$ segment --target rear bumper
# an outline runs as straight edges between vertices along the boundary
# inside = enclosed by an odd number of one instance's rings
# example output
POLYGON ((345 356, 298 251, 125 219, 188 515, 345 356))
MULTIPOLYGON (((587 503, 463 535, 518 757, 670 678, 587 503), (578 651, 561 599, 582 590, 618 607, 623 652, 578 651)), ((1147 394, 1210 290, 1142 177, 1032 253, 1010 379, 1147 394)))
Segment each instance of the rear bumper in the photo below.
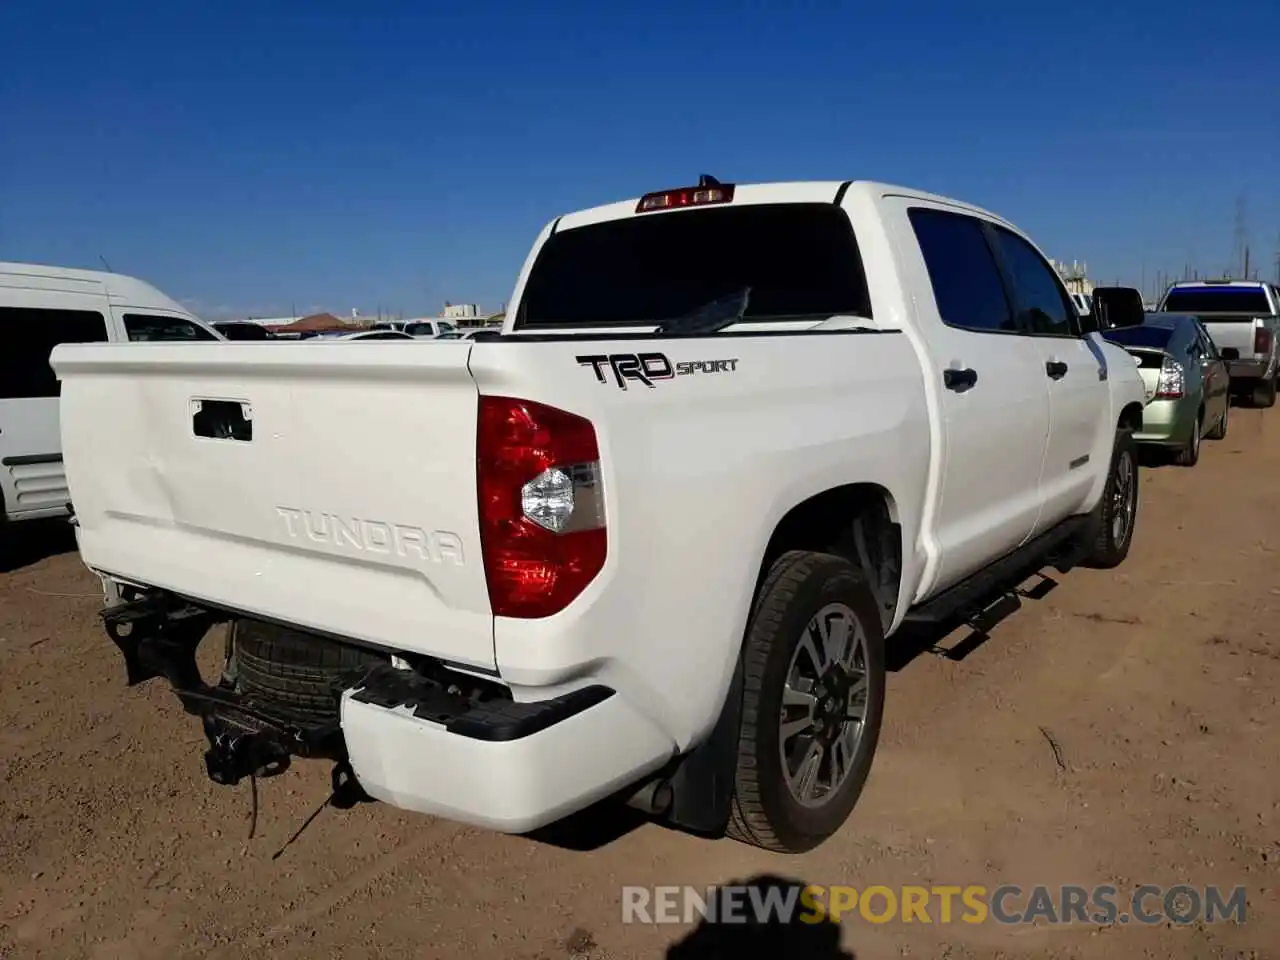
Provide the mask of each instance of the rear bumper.
POLYGON ((454 732, 446 725, 414 716, 411 711, 364 703, 348 690, 342 697, 341 724, 350 764, 361 787, 372 797, 397 807, 509 833, 526 832, 563 818, 640 780, 666 763, 674 753, 674 744, 641 713, 617 693, 525 736, 503 740, 484 739, 454 732))
POLYGON ((1268 360, 1261 360, 1244 359, 1228 362, 1228 368, 1229 375, 1232 380, 1248 380, 1264 378, 1274 374, 1274 365, 1268 360))
POLYGON ((1193 398, 1188 397, 1177 400, 1154 400, 1144 408, 1142 418, 1142 430, 1134 434, 1134 438, 1138 443, 1167 446, 1181 446, 1189 440, 1195 425, 1198 406, 1193 398))
POLYGON ((671 760, 677 751, 673 740, 629 700, 609 687, 593 683, 541 701, 521 702, 500 698, 474 699, 437 680, 384 663, 342 680, 332 721, 299 721, 276 712, 270 704, 244 700, 229 683, 207 686, 195 666, 194 651, 211 626, 228 616, 168 596, 109 607, 102 613, 109 633, 123 654, 130 686, 163 676, 188 712, 201 718, 209 745, 205 757, 208 774, 215 782, 232 785, 247 777, 282 774, 294 757, 327 758, 349 771, 366 795, 394 806, 508 833, 521 833, 552 823, 645 778, 671 760))

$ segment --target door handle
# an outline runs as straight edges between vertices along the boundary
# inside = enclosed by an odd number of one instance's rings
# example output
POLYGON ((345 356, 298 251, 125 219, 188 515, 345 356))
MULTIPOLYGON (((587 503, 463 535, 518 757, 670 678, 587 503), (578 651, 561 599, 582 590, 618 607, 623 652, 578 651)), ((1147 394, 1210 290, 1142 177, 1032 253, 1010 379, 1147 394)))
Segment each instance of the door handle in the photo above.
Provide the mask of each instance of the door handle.
POLYGON ((973 387, 977 381, 977 372, 970 368, 958 369, 950 368, 943 371, 944 384, 947 389, 959 392, 963 392, 973 387))
POLYGON ((1055 380, 1059 380, 1065 376, 1068 370, 1068 366, 1065 362, 1059 361, 1047 361, 1045 365, 1045 369, 1048 376, 1055 380))

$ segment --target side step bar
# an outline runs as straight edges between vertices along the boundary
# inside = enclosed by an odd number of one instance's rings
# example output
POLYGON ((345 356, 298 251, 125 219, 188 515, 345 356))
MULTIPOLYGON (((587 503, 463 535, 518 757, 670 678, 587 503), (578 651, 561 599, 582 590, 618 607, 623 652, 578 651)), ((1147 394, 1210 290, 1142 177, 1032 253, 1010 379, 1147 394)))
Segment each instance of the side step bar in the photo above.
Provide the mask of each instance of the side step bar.
POLYGON ((1091 518, 1087 514, 1070 518, 1028 542, 1011 553, 909 611, 904 619, 903 626, 935 625, 949 621, 970 619, 987 607, 998 592, 1009 589, 1050 563, 1071 563, 1076 559, 1063 549, 1068 546, 1070 540, 1082 531, 1091 518))

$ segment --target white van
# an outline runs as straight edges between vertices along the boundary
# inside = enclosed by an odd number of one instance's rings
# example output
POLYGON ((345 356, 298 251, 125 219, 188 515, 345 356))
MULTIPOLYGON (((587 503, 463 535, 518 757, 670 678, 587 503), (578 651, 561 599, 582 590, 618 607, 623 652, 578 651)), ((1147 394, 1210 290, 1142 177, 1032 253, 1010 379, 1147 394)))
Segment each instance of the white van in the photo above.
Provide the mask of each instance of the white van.
POLYGON ((59 384, 48 361, 54 345, 65 342, 148 340, 220 340, 224 338, 172 299, 140 280, 114 273, 0 261, 0 522, 66 515, 69 498, 62 463, 58 406, 59 384))

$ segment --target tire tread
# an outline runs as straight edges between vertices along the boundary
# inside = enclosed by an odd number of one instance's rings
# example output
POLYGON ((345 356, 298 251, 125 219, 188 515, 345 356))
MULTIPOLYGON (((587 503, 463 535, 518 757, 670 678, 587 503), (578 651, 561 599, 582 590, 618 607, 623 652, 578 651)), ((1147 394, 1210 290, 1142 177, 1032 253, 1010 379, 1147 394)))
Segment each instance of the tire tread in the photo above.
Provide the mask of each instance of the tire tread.
POLYGON ((238 621, 235 636, 235 655, 239 685, 245 694, 304 719, 334 719, 337 714, 337 683, 348 672, 383 661, 379 655, 359 647, 251 621, 238 621))
POLYGON ((758 701, 765 679, 770 652, 780 632, 781 622, 803 586, 824 566, 836 560, 865 588, 865 579, 862 570, 833 554, 794 550, 783 553, 772 565, 761 587, 753 609, 743 653, 743 700, 736 762, 735 783, 726 835, 740 842, 775 852, 796 852, 794 847, 781 838, 770 821, 761 798, 760 774, 757 763, 758 701))

